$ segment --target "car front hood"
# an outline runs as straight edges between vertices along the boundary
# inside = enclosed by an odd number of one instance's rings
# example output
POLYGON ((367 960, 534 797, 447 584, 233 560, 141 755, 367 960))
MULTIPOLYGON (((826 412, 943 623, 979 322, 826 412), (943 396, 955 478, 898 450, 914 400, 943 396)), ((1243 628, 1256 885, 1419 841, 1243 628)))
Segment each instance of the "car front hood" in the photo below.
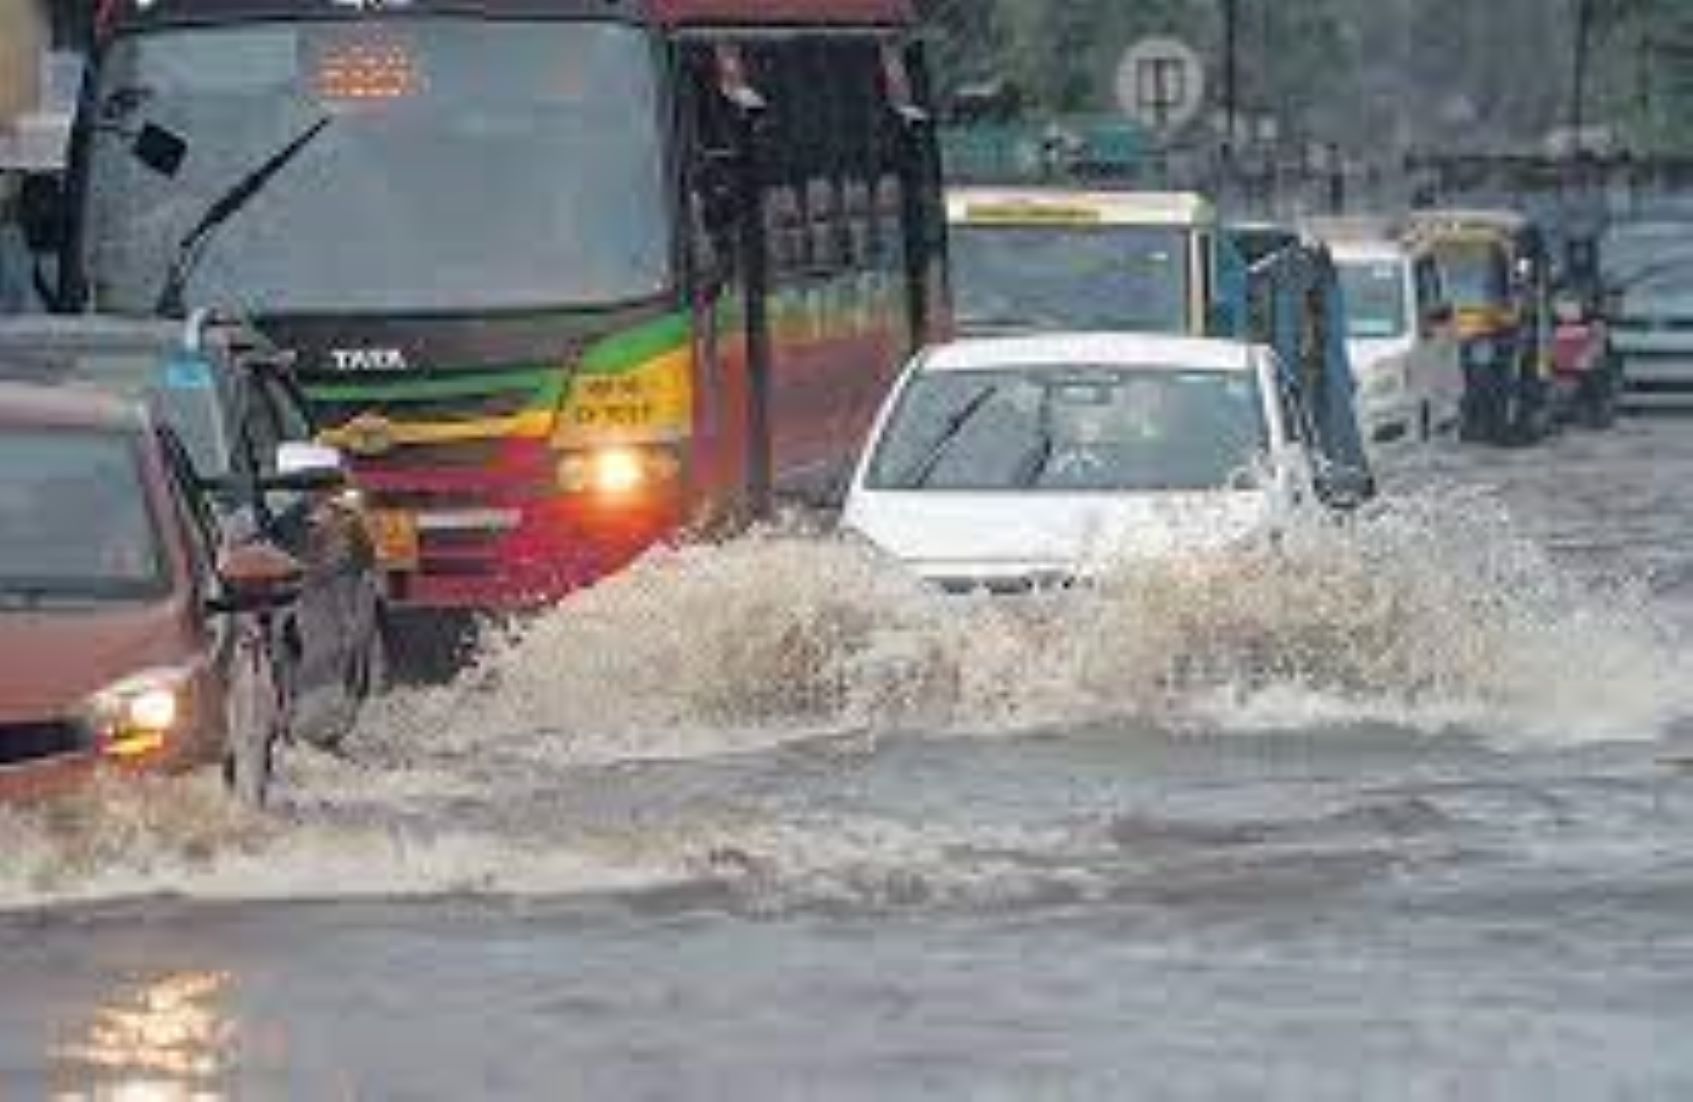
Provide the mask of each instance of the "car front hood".
POLYGON ((185 657, 185 609, 177 602, 142 605, 121 605, 0 612, 0 722, 33 722, 68 717, 90 697, 119 680, 148 669, 180 663, 185 657))
POLYGON ((925 576, 1005 577, 1022 574, 1093 572, 1123 558, 1156 557, 1227 548, 1266 528, 1274 520, 1274 496, 1262 491, 1181 494, 1091 495, 888 493, 869 494, 850 505, 844 524, 925 576))

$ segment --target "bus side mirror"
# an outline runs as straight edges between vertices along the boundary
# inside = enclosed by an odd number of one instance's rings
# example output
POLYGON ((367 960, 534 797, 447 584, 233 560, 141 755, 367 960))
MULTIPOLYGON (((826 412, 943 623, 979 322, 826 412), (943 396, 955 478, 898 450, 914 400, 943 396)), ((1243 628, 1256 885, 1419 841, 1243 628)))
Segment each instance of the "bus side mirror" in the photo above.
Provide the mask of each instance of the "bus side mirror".
POLYGON ((61 180, 55 175, 30 175, 23 179, 18 195, 18 220, 29 250, 39 256, 58 252, 68 241, 68 201, 61 180))
POLYGON ((158 174, 167 178, 176 178, 187 156, 188 144, 184 138, 170 130, 152 123, 146 123, 135 136, 131 148, 134 155, 140 162, 158 174))

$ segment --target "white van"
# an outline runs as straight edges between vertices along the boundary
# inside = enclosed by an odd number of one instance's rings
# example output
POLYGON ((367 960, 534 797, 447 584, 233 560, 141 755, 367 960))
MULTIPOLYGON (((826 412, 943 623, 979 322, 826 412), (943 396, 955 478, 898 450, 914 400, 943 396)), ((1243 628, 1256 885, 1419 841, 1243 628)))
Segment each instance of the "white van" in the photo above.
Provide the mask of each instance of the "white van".
POLYGON ((1460 426, 1465 385, 1460 344, 1433 257, 1391 239, 1330 238, 1330 249, 1340 277, 1347 308, 1348 351, 1358 385, 1358 417, 1367 445, 1374 451, 1397 443, 1424 442, 1437 436, 1456 433, 1460 426))

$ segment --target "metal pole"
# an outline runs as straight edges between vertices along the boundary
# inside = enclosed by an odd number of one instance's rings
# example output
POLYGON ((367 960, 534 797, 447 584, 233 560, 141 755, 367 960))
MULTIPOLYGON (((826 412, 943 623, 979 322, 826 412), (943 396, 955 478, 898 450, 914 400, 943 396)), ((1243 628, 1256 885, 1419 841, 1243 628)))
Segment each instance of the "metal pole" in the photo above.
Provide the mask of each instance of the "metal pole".
POLYGON ((1224 69, 1223 92, 1226 133, 1226 146, 1231 156, 1238 137, 1239 93, 1239 0, 1222 0, 1224 25, 1224 69))
POLYGON ((1571 130, 1572 152, 1579 154, 1583 143, 1583 133, 1585 125, 1585 106, 1591 56, 1592 37, 1594 22, 1594 0, 1577 0, 1575 48, 1569 121, 1571 130))

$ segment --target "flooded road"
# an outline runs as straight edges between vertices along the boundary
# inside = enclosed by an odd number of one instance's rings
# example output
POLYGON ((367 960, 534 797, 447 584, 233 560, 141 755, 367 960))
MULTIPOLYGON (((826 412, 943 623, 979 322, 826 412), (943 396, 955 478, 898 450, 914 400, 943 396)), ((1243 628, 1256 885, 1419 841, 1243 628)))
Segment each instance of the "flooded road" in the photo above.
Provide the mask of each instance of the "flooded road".
POLYGON ((587 596, 496 651, 460 686, 399 697, 341 761, 292 755, 282 810, 263 820, 229 807, 209 785, 143 787, 8 820, 0 865, 0 1098, 1335 1098, 1684 1098, 1693 1093, 1693 766, 1693 538, 1693 435, 1684 422, 1653 420, 1520 453, 1466 452, 1414 461, 1392 478, 1391 501, 1354 531, 1303 533, 1278 555, 1126 571, 1098 593, 1004 603, 928 597, 851 546, 788 536, 666 558, 587 596))

